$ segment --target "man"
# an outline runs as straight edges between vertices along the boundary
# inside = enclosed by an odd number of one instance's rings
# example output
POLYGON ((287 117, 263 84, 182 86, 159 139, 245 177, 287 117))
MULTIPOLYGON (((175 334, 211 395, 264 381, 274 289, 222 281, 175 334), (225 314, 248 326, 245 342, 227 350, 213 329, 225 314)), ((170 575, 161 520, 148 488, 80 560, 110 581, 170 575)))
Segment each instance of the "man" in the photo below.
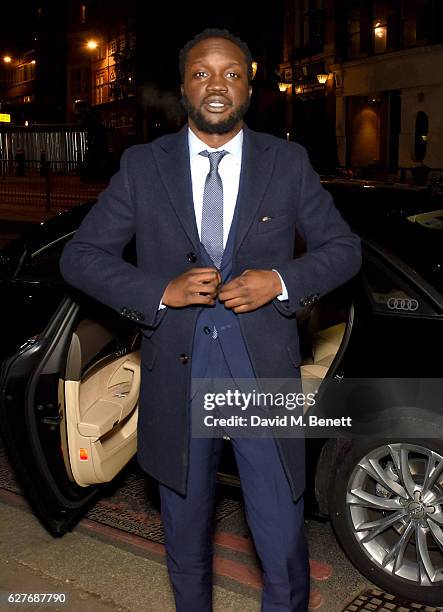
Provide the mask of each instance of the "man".
MULTIPOLYGON (((251 55, 245 44, 225 30, 206 30, 186 45, 180 55, 181 89, 189 123, 179 133, 128 149, 122 156, 121 167, 64 251, 60 268, 67 281, 140 324, 142 332, 142 381, 139 405, 138 458, 142 467, 159 481, 169 571, 178 612, 209 612, 212 608, 212 554, 211 535, 216 474, 222 439, 192 437, 190 424, 191 380, 202 378, 293 378, 299 376, 300 355, 295 313, 356 274, 360 266, 360 243, 340 216, 309 162, 302 146, 249 130, 242 121, 251 97, 251 55), (123 247, 136 233, 137 267, 122 260, 123 247), (307 252, 301 258, 293 259, 296 231, 305 239, 307 252)), ((307 611, 309 595, 308 553, 303 519, 304 447, 301 439, 241 438, 230 436, 241 480, 247 518, 263 568, 263 611, 307 611)))

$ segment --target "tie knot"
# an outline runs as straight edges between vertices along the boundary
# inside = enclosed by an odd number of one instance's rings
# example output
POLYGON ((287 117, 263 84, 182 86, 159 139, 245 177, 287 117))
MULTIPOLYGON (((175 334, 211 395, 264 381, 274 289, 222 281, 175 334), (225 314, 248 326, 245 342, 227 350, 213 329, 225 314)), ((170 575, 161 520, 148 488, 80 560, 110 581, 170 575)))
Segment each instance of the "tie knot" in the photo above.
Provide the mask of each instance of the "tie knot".
POLYGON ((228 151, 223 150, 221 151, 209 152, 206 150, 199 153, 201 155, 209 158, 210 164, 210 172, 211 172, 215 169, 217 170, 220 162, 223 157, 227 154, 228 154, 228 151))

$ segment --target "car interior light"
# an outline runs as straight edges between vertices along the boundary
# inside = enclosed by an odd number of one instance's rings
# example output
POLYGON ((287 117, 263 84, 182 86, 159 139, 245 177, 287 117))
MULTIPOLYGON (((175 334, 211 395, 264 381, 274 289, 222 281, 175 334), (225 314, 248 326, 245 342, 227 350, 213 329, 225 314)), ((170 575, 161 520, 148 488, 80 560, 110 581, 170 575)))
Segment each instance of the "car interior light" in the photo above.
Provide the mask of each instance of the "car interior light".
POLYGON ((80 448, 79 451, 79 458, 84 461, 88 460, 88 450, 84 448, 80 448))

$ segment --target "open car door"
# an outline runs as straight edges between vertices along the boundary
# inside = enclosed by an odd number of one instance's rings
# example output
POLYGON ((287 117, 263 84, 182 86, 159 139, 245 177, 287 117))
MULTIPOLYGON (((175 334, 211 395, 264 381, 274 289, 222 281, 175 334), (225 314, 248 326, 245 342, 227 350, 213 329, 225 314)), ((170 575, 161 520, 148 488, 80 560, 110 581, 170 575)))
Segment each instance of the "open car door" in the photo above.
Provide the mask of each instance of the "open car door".
POLYGON ((28 340, 2 363, 0 382, 0 423, 6 450, 18 476, 23 490, 38 517, 53 535, 61 535, 74 525, 100 492, 100 485, 113 479, 136 452, 136 432, 140 378, 139 332, 133 324, 97 302, 81 297, 79 301, 64 296, 44 330, 28 340))

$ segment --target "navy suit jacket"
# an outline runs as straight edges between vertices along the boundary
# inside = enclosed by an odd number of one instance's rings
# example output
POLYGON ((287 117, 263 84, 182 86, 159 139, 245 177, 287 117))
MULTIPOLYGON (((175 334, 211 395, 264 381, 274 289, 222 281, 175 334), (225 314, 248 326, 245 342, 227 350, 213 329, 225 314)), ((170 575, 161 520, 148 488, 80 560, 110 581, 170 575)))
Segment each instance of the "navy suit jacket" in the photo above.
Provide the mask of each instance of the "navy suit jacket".
MULTIPOLYGON (((168 282, 190 268, 202 266, 193 202, 187 131, 186 125, 179 133, 162 137, 151 143, 131 147, 124 152, 120 167, 63 252, 60 268, 67 282, 140 324, 142 332, 142 374, 138 428, 138 458, 143 467, 161 482, 185 494, 189 435, 188 408, 191 380, 191 365, 194 330, 201 307, 169 308, 159 313, 158 306, 168 282), (122 250, 136 234, 137 266, 122 260, 122 250)), ((304 148, 298 144, 245 128, 242 165, 238 197, 238 224, 233 246, 232 275, 236 276, 249 268, 277 269, 284 279, 290 298, 285 302, 275 300, 255 311, 238 315, 241 330, 256 376, 264 378, 290 378, 299 375, 300 355, 296 313, 355 275, 361 266, 360 242, 336 209, 331 196, 321 185, 304 148), (297 233, 306 244, 306 254, 294 259, 297 233)), ((303 470, 294 440, 286 440, 280 447, 285 466, 295 476, 303 470)), ((299 486, 293 492, 295 499, 302 491, 303 479, 298 478, 299 486)))

